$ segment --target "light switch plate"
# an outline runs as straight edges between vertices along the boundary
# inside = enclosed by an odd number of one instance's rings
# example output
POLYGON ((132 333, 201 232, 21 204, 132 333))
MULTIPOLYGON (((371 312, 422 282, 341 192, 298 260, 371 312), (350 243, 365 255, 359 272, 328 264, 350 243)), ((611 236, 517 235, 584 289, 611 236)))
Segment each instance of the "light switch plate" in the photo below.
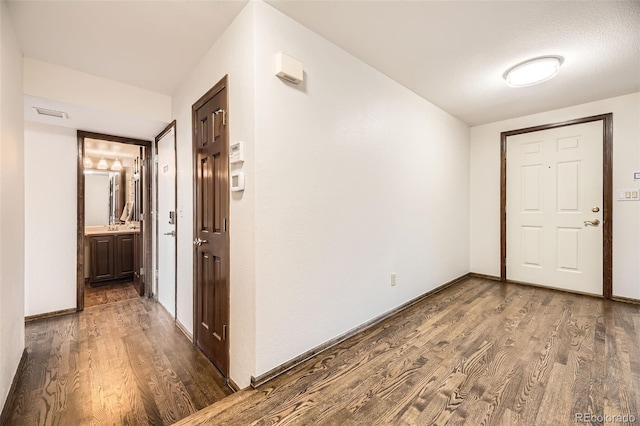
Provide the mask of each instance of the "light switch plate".
POLYGON ((620 189, 616 190, 617 198, 618 201, 639 201, 640 199, 640 189, 635 188, 637 189, 620 189))
POLYGON ((634 172, 634 180, 640 180, 640 172, 634 172))

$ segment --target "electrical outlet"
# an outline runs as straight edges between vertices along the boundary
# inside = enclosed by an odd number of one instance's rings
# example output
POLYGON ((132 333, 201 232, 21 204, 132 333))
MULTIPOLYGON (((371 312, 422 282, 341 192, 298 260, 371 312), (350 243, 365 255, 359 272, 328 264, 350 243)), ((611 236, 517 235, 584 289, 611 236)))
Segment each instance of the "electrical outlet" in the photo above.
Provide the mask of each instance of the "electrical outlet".
POLYGON ((396 286, 396 273, 391 273, 391 286, 396 286))

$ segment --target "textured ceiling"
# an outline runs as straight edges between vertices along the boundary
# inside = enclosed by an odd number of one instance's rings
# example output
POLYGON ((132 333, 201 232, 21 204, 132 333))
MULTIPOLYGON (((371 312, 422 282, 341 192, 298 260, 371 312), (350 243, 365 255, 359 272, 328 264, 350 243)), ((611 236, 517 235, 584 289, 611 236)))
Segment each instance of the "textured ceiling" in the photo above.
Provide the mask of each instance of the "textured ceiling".
POLYGON ((267 1, 273 6, 362 60, 470 125, 490 122, 640 91, 640 2, 592 1, 267 1), (507 87, 502 77, 506 69, 524 60, 543 55, 561 55, 566 59, 558 77, 539 85, 517 89, 507 87))
POLYGON ((26 121, 94 132, 147 140, 152 140, 166 127, 167 123, 153 120, 146 119, 119 112, 102 110, 43 98, 24 95, 24 116, 26 121), (39 115, 33 111, 34 106, 51 110, 64 112, 68 115, 68 119, 63 119, 39 115))
POLYGON ((225 30, 248 1, 79 1, 44 1, 10 0, 8 4, 18 39, 24 56, 41 60, 150 90, 170 95, 225 30))
MULTIPOLYGON (((640 1, 267 1, 272 5, 426 99, 471 125, 485 123, 640 91, 640 1), (506 86, 501 74, 509 67, 526 59, 542 55, 561 55, 566 59, 558 77, 537 86, 515 89, 506 86)), ((242 1, 35 1, 8 1, 20 44, 26 56, 166 94, 172 93, 247 2, 242 1)))

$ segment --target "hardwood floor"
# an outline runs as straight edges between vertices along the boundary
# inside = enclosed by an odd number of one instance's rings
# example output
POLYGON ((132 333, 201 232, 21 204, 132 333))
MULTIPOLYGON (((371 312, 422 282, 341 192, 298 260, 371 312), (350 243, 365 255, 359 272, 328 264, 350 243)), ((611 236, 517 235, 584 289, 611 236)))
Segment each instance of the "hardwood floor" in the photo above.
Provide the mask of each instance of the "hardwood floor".
POLYGON ((214 367, 176 328, 171 317, 156 303, 142 297, 89 308, 82 313, 27 323, 28 358, 25 374, 19 379, 13 399, 7 402, 9 425, 67 425, 104 424, 161 425, 175 422, 179 425, 309 425, 429 425, 433 424, 504 425, 555 425, 576 424, 576 414, 583 413, 595 416, 627 416, 619 421, 584 423, 599 424, 640 424, 640 306, 550 290, 473 278, 452 286, 257 388, 230 394, 214 367))
POLYGON ((85 308, 98 305, 137 298, 140 297, 132 281, 124 282, 109 284, 93 287, 87 283, 85 286, 85 291, 84 295, 85 299, 85 308))
POLYGON ((378 425, 486 424, 497 425, 574 425, 578 413, 600 416, 627 416, 627 420, 605 424, 632 424, 628 415, 635 416, 636 425, 640 420, 640 306, 550 290, 472 278, 434 295, 392 318, 314 358, 255 390, 243 390, 181 421, 177 425, 273 425, 277 424, 378 425))
POLYGON ((155 425, 170 424, 222 398, 231 393, 215 368, 176 327, 172 318, 155 302, 145 298, 137 297, 133 299, 87 308, 81 313, 26 323, 26 339, 28 354, 25 373, 18 381, 15 395, 5 404, 10 409, 8 425, 155 425))

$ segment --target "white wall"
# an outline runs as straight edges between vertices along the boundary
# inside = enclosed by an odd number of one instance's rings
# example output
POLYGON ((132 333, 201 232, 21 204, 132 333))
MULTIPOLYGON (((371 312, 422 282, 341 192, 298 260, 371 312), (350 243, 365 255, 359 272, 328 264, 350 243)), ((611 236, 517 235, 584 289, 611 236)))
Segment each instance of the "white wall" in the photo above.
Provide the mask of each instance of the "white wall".
POLYGON ((75 105, 117 112, 142 118, 166 123, 170 121, 171 111, 171 97, 166 95, 154 92, 89 74, 30 58, 24 58, 24 94, 31 96, 59 101, 75 105))
POLYGON ((22 74, 22 54, 16 39, 5 2, 0 0, 0 407, 4 404, 25 345, 24 338, 24 268, 25 264, 24 243, 24 169, 22 74))
POLYGON ((242 193, 233 193, 231 198, 229 227, 231 263, 230 267, 231 303, 229 336, 230 342, 230 377, 241 387, 248 386, 250 377, 254 374, 255 333, 254 276, 254 240, 253 205, 254 193, 253 158, 254 130, 254 54, 253 37, 254 5, 249 3, 191 73, 173 96, 173 111, 177 129, 178 219, 177 253, 178 261, 177 319, 189 332, 193 332, 193 184, 191 106, 225 75, 229 74, 229 111, 230 141, 245 141, 245 160, 242 168, 246 176, 246 190, 242 193))
POLYGON ((29 316, 72 308, 76 307, 76 261, 77 201, 77 138, 75 130, 55 126, 26 122, 25 127, 25 253, 25 315, 29 316))
POLYGON ((469 130, 468 126, 266 4, 256 4, 256 118, 255 187, 256 319, 256 371, 259 375, 312 348, 469 271, 469 130), (281 50, 304 62, 305 82, 298 87, 274 77, 274 55, 281 50), (390 273, 397 272, 397 287, 390 287, 390 273))
MULTIPOLYGON (((500 222, 499 217, 500 197, 500 132, 549 123, 561 122, 573 119, 613 112, 613 190, 620 188, 640 188, 640 182, 633 180, 633 171, 640 171, 640 93, 628 95, 513 119, 477 126, 471 128, 471 151, 470 174, 471 190, 471 229, 470 258, 471 272, 500 276, 500 222)), ((613 295, 640 299, 640 202, 621 202, 613 200, 613 295)))

